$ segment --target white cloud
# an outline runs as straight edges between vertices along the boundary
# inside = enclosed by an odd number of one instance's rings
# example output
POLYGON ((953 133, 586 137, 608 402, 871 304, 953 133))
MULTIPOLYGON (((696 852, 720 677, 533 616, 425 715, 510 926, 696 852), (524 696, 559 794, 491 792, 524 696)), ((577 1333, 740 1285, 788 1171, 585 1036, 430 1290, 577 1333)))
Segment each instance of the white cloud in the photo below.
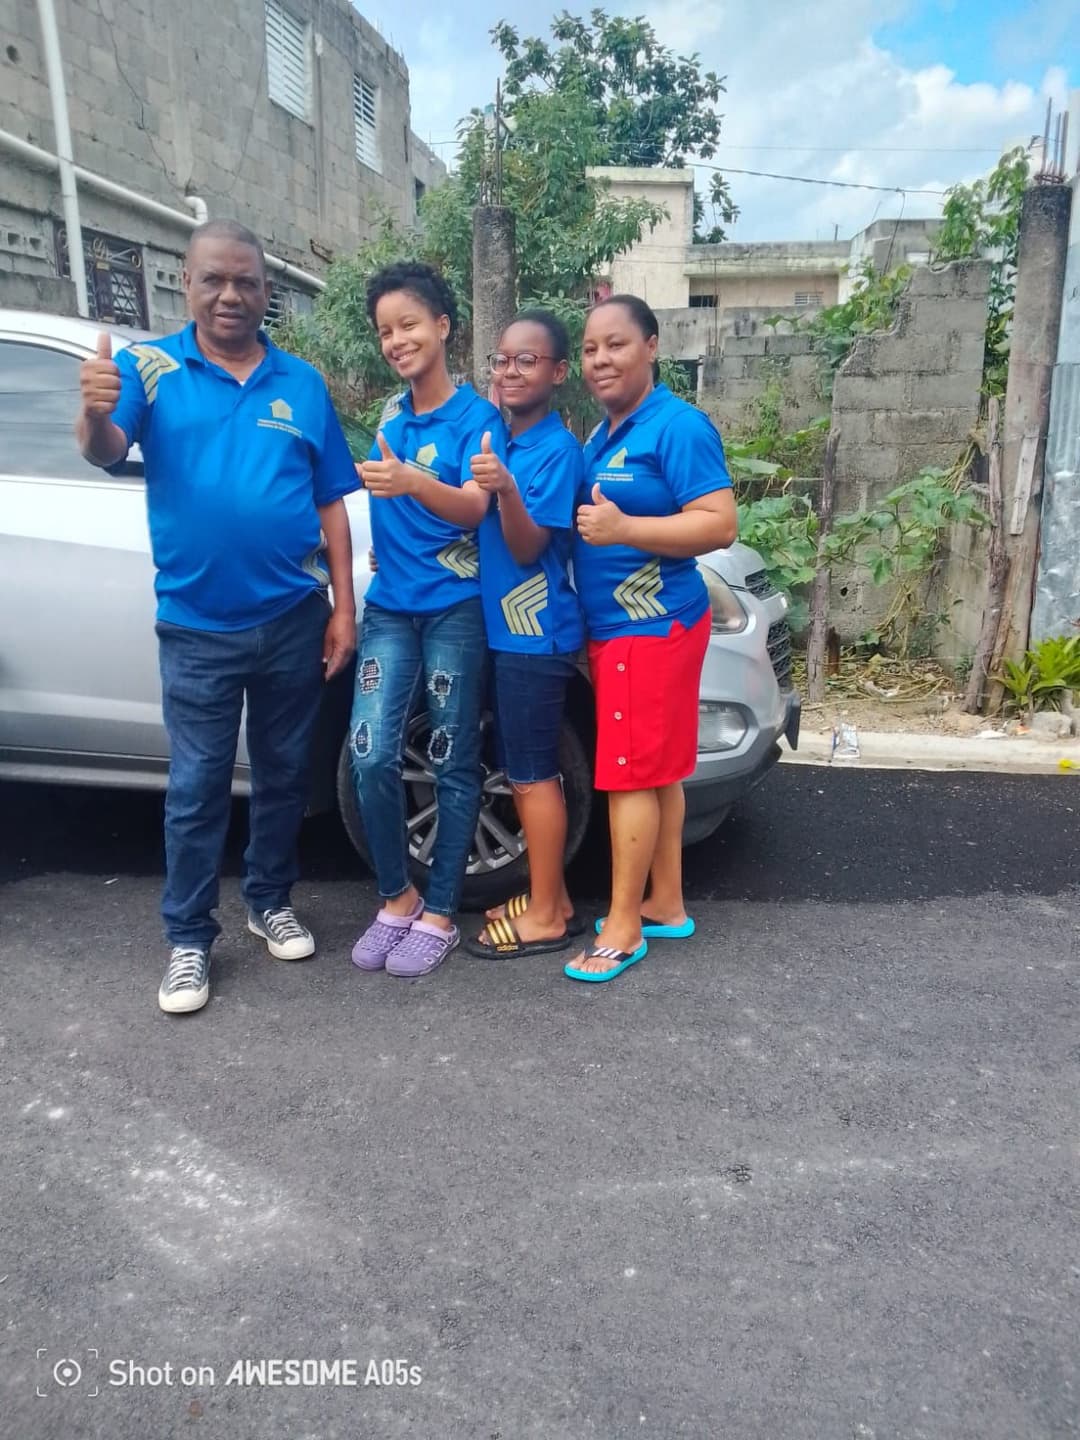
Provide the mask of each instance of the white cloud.
POLYGON ((812 7, 770 6, 768 26, 740 24, 749 15, 746 0, 707 6, 705 17, 662 0, 648 12, 658 27, 677 15, 681 45, 699 50, 703 62, 728 74, 721 152, 710 162, 731 171, 737 168, 904 189, 908 194, 808 185, 730 174, 732 192, 743 213, 731 233, 733 239, 811 239, 852 234, 875 219, 904 213, 908 218, 939 213, 940 197, 914 192, 939 190, 986 172, 1006 146, 1026 142, 1042 128, 1047 94, 1064 105, 1066 76, 1060 68, 1049 69, 1040 88, 1016 81, 962 84, 944 64, 911 69, 869 39, 871 29, 901 15, 907 6, 854 0, 822 0, 812 7))

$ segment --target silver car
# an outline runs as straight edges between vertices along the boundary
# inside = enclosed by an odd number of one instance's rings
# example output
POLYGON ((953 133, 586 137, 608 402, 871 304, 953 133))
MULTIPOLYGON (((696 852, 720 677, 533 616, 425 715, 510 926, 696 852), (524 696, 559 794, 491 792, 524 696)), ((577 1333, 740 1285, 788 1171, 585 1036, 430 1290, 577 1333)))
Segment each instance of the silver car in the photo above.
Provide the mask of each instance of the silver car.
MULTIPOLYGON (((121 476, 112 477, 82 461, 73 438, 81 361, 93 353, 100 324, 29 312, 0 310, 0 779, 162 789, 167 781, 168 745, 162 717, 153 615, 154 598, 141 458, 134 448, 121 476)), ((791 649, 784 598, 769 584, 758 554, 739 544, 700 560, 712 603, 713 631, 699 694, 699 765, 687 785, 686 841, 695 843, 715 831, 738 799, 763 778, 780 756, 780 736, 797 746, 800 710, 791 679, 791 649)), ((483 804, 466 882, 465 904, 489 904, 523 887, 527 858, 509 787, 488 742, 483 804)), ((311 811, 339 807, 349 838, 366 859, 364 836, 353 794, 345 736, 353 686, 351 673, 328 685, 316 749, 311 811)), ((584 669, 570 689, 562 758, 569 813, 568 859, 579 849, 598 807, 590 779, 594 726, 592 693, 584 669)), ((414 719, 405 762, 411 852, 419 878, 428 864, 438 820, 422 715, 414 719)), ((359 605, 367 588, 370 535, 367 494, 361 491, 347 499, 355 555, 354 583, 359 605)), ((245 794, 250 780, 243 732, 233 781, 236 794, 245 794)), ((114 350, 148 337, 128 329, 112 329, 114 350)))

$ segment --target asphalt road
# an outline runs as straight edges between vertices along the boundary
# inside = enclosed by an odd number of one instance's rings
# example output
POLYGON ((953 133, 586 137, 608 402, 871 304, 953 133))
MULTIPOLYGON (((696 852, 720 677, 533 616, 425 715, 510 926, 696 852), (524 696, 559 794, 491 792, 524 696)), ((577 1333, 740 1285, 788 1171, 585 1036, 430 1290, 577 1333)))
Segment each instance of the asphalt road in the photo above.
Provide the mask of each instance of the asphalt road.
MULTIPOLYGON (((1074 777, 935 776, 783 767, 686 866, 699 937, 654 945, 647 960, 609 987, 572 986, 553 957, 515 965, 458 957, 415 984, 357 974, 345 957, 373 896, 332 821, 308 825, 297 905, 319 930, 320 955, 308 965, 274 963, 245 930, 234 877, 226 881, 211 1005, 186 1019, 158 1013, 160 804, 156 797, 0 786, 3 1144, 0 1174, 0 1433, 18 1440, 158 1440, 174 1436, 306 1440, 579 1440, 648 1436, 710 1440, 1033 1440, 1080 1435, 1080 1162, 1080 910, 1076 843, 1080 785, 1074 777), (316 1362, 305 1378, 358 1384, 240 1385, 235 1363, 276 1359, 316 1362)), ((573 876, 578 895, 603 902, 603 861, 594 857, 573 876)))

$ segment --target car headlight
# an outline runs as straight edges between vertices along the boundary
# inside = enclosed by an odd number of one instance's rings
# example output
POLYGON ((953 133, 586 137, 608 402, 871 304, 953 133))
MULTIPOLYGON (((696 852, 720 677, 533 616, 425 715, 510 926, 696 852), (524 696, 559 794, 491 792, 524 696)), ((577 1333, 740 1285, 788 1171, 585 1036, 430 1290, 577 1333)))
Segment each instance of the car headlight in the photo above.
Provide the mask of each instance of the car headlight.
POLYGON ((743 632, 748 624, 748 617, 741 603, 727 582, 713 569, 699 561, 697 567, 705 583, 708 592, 711 614, 711 628, 713 633, 730 634, 743 632))

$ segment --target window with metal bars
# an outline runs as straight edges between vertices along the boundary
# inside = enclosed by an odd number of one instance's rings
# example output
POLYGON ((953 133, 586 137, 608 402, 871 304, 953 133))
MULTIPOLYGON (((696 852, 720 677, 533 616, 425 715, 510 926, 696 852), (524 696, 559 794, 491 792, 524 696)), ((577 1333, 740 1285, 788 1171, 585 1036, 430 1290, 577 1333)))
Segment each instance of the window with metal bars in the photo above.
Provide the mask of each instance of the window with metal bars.
POLYGON ((309 120, 311 105, 311 71, 308 27, 276 0, 265 0, 268 91, 270 99, 300 119, 309 120))
MULTIPOLYGON (((120 238, 83 228, 82 233, 90 318, 145 329, 149 326, 147 299, 142 250, 138 245, 120 238)), ((66 279, 71 275, 67 233, 65 225, 57 224, 55 230, 58 274, 66 279)))
POLYGON ((823 303, 823 296, 822 292, 796 292, 794 296, 794 304, 795 308, 820 308, 823 303))
POLYGON ((354 74, 354 120, 356 157, 364 164, 377 172, 381 172, 377 130, 377 93, 375 88, 359 75, 354 74))

